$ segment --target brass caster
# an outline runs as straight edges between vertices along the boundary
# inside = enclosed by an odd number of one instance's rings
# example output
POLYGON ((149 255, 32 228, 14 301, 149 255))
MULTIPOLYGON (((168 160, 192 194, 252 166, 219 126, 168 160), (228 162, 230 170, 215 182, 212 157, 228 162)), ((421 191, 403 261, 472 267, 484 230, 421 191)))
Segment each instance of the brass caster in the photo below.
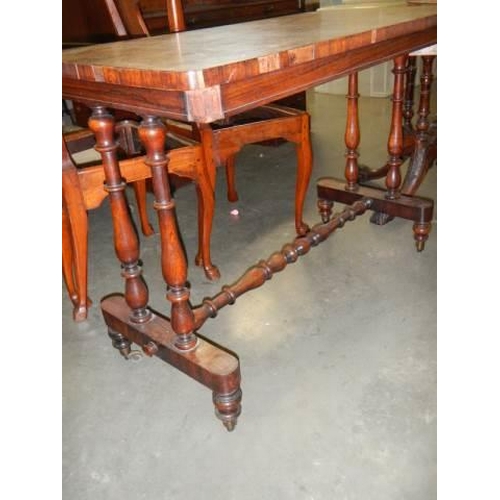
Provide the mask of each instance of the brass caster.
POLYGON ((416 246, 417 252, 422 252, 424 250, 425 246, 425 241, 416 241, 416 246))
POLYGON ((431 223, 415 223, 413 226, 414 237, 417 251, 419 252, 423 251, 431 229, 431 223))
POLYGON ((118 349, 119 352, 122 357, 126 360, 128 360, 130 352, 131 352, 130 347, 126 347, 124 348, 118 349))
POLYGON ((232 420, 224 421, 223 424, 227 430, 228 432, 232 432, 235 428, 236 424, 236 419, 232 420))
POLYGON ((241 389, 237 389, 236 391, 230 394, 221 394, 213 393, 213 400, 215 407, 215 414, 222 422, 225 428, 230 432, 234 430, 238 418, 241 413, 241 402, 242 394, 241 389))
POLYGON ((142 360, 143 356, 143 352, 139 350, 130 350, 128 354, 128 355, 123 356, 126 357, 124 358, 133 362, 138 362, 142 360))
POLYGON ((123 359, 128 359, 131 352, 131 347, 130 349, 131 344, 129 340, 127 339, 121 334, 110 329, 108 329, 108 334, 112 341, 113 347, 118 350, 120 354, 125 358, 123 359))

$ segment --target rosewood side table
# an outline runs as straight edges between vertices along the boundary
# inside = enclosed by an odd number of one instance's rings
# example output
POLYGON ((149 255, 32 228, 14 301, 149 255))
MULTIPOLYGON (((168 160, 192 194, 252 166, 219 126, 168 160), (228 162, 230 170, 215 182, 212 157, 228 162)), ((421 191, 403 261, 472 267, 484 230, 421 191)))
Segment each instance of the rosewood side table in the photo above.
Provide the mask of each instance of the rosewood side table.
POLYGON ((114 346, 126 357, 130 355, 132 342, 139 345, 146 355, 159 357, 211 389, 217 415, 229 430, 233 429, 241 410, 240 370, 238 356, 200 336, 198 331, 207 319, 248 291, 256 288, 330 236, 335 230, 369 210, 412 220, 417 243, 425 241, 429 230, 433 207, 432 201, 401 193, 401 168, 403 145, 404 76, 408 53, 435 44, 437 40, 436 6, 396 6, 370 10, 320 11, 215 28, 68 50, 62 54, 63 98, 83 102, 94 110, 88 124, 96 136, 96 149, 101 153, 113 220, 115 248, 125 282, 125 294, 104 297, 101 307, 114 346), (166 174, 165 129, 160 118, 168 117, 205 124, 296 93, 349 74, 345 179, 322 178, 318 182, 319 206, 322 220, 307 233, 249 269, 234 284, 222 287, 220 293, 192 308, 187 284, 187 265, 176 225, 175 206, 166 174), (106 107, 134 112, 144 118, 138 132, 146 151, 145 163, 151 168, 161 242, 161 268, 167 287, 167 298, 171 305, 168 317, 148 307, 148 292, 139 263, 139 245, 127 212, 127 204, 116 154, 113 117, 106 107), (389 157, 384 189, 359 186, 357 100, 356 71, 393 59, 395 79, 392 119, 388 143, 389 157), (347 205, 342 212, 332 216, 331 207, 334 200, 347 205))

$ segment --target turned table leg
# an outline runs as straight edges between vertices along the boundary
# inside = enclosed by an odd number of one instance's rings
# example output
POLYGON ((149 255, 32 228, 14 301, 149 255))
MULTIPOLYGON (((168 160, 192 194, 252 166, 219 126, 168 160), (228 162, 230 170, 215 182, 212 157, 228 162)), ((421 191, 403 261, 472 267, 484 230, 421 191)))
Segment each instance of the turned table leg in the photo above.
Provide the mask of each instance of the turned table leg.
POLYGON ((388 199, 397 199, 400 195, 399 189, 402 181, 400 169, 402 163, 403 143, 403 110, 404 88, 404 76, 406 71, 405 67, 406 63, 407 55, 403 55, 395 58, 393 71, 394 77, 394 87, 391 124, 388 142, 389 162, 388 161, 389 168, 385 182, 387 190, 386 195, 388 199))
POLYGON ((171 303, 171 321, 173 329, 177 334, 176 345, 180 350, 190 350, 196 346, 197 340, 193 330, 193 315, 189 303, 189 290, 186 285, 187 281, 187 263, 178 233, 174 209, 175 203, 171 195, 167 169, 168 160, 165 150, 166 129, 162 122, 156 117, 146 116, 139 128, 139 136, 146 150, 146 158, 145 163, 151 168, 153 187, 155 198, 154 206, 158 216, 161 244, 161 267, 164 279, 168 287, 167 298, 171 303))
MULTIPOLYGON (((358 181, 359 175, 358 156, 359 158, 358 148, 360 141, 359 112, 358 73, 351 73, 348 77, 347 112, 346 125, 344 138, 346 146, 346 151, 345 155, 346 159, 344 174, 346 181, 345 190, 353 192, 357 191, 359 187, 358 181)), ((331 218, 333 207, 333 201, 319 198, 317 202, 317 207, 323 223, 327 223, 331 218)))
POLYGON ((419 107, 418 114, 418 118, 416 126, 417 131, 420 135, 425 136, 429 130, 429 122, 428 118, 430 111, 430 104, 431 90, 433 79, 432 69, 435 55, 431 55, 427 56, 422 56, 422 68, 421 83, 419 107))
MULTIPOLYGON (((414 94, 416 70, 416 57, 408 57, 405 69, 405 76, 403 108, 403 144, 402 161, 412 155, 415 141, 414 136, 414 131, 412 123, 413 115, 414 94)), ((382 167, 376 169, 372 169, 364 165, 359 165, 359 171, 358 180, 362 183, 372 180, 379 179, 386 177, 390 166, 387 161, 382 167)), ((376 215, 372 217, 372 222, 378 223, 382 223, 389 222, 383 215, 379 216, 376 215), (376 222, 376 219, 382 219, 378 222, 376 222)))
POLYGON ((345 137, 347 147, 345 177, 347 183, 328 177, 319 179, 317 186, 318 198, 318 208, 323 222, 327 223, 330 219, 334 200, 347 205, 364 198, 370 199, 371 203, 369 209, 374 211, 370 221, 382 225, 396 216, 414 221, 413 229, 418 251, 422 249, 429 232, 434 203, 430 200, 408 196, 402 190, 401 165, 409 147, 405 138, 403 128, 411 122, 411 109, 412 93, 404 86, 405 74, 411 83, 414 71, 413 61, 406 65, 408 55, 401 55, 394 59, 394 85, 391 124, 387 146, 389 157, 385 167, 375 171, 359 165, 357 149, 360 141, 357 104, 358 98, 356 74, 349 75, 349 83, 347 123, 345 137), (380 177, 381 172, 385 172, 385 189, 358 184, 357 180, 363 180, 380 177))
POLYGON ((406 74, 406 80, 404 100, 403 111, 404 121, 403 125, 405 132, 411 133, 413 130, 412 122, 414 114, 413 108, 414 104, 414 95, 416 71, 416 62, 417 58, 414 56, 409 56, 407 61, 406 74))
POLYGON ((350 73, 348 79, 347 112, 347 118, 345 134, 345 142, 347 149, 346 154, 345 177, 347 182, 346 189, 350 191, 356 191, 358 188, 358 153, 357 149, 360 142, 360 134, 358 104, 359 97, 358 88, 358 73, 350 73))
MULTIPOLYGON (((430 111, 430 104, 431 88, 433 79, 432 68, 435 55, 422 56, 423 63, 422 69, 419 106, 416 127, 414 152, 412 156, 404 182, 401 188, 401 192, 408 195, 412 195, 416 193, 426 175, 436 156, 435 145, 435 137, 430 137, 430 123, 428 118, 430 111)), ((422 251, 429 236, 431 228, 431 222, 415 224, 413 228, 417 251, 422 251)))
MULTIPOLYGON (((167 285, 167 298, 171 305, 171 315, 169 325, 162 318, 154 318, 159 322, 161 333, 157 334, 157 326, 153 325, 149 332, 150 340, 142 340, 143 348, 148 355, 157 355, 212 389, 216 414, 228 430, 233 430, 241 410, 241 397, 239 364, 236 357, 199 338, 194 332, 194 315, 189 301, 190 293, 187 284, 187 262, 178 232, 175 213, 175 202, 172 197, 168 177, 168 157, 165 152, 166 128, 157 117, 145 116, 139 128, 139 135, 146 151, 146 164, 151 168, 153 187, 155 198, 154 207, 157 211, 161 244, 161 266, 163 277, 167 285)), ((137 336, 139 332, 131 332, 132 337, 137 336)))
POLYGON ((138 239, 130 218, 124 192, 125 188, 116 155, 117 145, 114 140, 114 118, 101 106, 95 108, 88 124, 96 136, 96 148, 101 154, 106 180, 106 188, 109 193, 116 254, 122 265, 125 282, 125 296, 114 294, 101 299, 101 308, 113 345, 127 359, 133 359, 144 352, 148 356, 155 356, 175 367, 212 390, 216 414, 228 430, 233 430, 241 410, 241 398, 239 361, 236 355, 195 334, 193 312, 189 303, 190 294, 187 285, 187 264, 178 232, 175 215, 175 204, 171 194, 167 171, 168 157, 165 151, 166 128, 157 117, 146 116, 139 129, 140 138, 146 149, 146 164, 151 168, 156 208, 160 229, 162 274, 167 285, 167 298, 171 305, 171 320, 148 308, 148 293, 139 264, 139 246, 138 239), (141 347, 143 351, 131 350, 132 342, 141 347))
POLYGON ((405 194, 411 195, 416 193, 426 174, 436 157, 435 137, 432 137, 430 133, 431 126, 429 121, 431 89, 433 80, 432 68, 435 55, 422 56, 422 68, 419 106, 415 134, 415 141, 414 150, 405 179, 401 188, 401 192, 405 194))
MULTIPOLYGON (((403 129, 403 105, 405 97, 404 78, 407 72, 406 63, 408 55, 402 55, 394 59, 394 66, 392 71, 394 76, 391 123, 387 146, 389 157, 387 164, 387 171, 385 179, 386 191, 386 195, 387 199, 396 200, 400 195, 400 187, 402 179, 400 170, 403 160, 402 156, 404 148, 403 129)), ((370 219, 375 224, 382 225, 388 222, 391 218, 388 214, 375 212, 370 219)))
POLYGON ((89 120, 89 128, 94 132, 96 141, 95 149, 101 154, 103 167, 105 175, 105 188, 109 195, 113 223, 114 237, 114 242, 116 254, 122 265, 122 275, 125 279, 125 300, 131 311, 130 320, 135 323, 146 323, 151 317, 151 313, 148 309, 148 291, 142 275, 142 271, 139 262, 139 242, 131 219, 125 194, 126 185, 121 176, 117 155, 117 145, 114 135, 114 117, 102 106, 95 107, 89 120))

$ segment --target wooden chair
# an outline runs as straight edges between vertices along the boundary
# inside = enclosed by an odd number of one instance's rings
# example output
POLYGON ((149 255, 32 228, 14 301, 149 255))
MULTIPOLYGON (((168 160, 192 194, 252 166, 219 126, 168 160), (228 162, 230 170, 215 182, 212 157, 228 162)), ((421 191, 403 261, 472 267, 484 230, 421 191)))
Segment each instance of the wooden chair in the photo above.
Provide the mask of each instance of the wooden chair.
MULTIPOLYGON (((297 154, 297 174, 295 196, 295 227, 298 235, 304 234, 310 229, 303 220, 303 208, 312 168, 312 153, 310 139, 310 118, 307 112, 274 104, 270 104, 209 125, 186 124, 167 120, 169 128, 180 134, 185 134, 200 141, 203 147, 211 184, 215 187, 216 167, 224 166, 226 170, 227 192, 229 202, 238 201, 238 194, 235 187, 235 156, 246 144, 261 143, 282 139, 295 143, 297 154)), ((104 0, 114 24, 118 37, 137 37, 150 35, 141 13, 139 0, 104 0)), ((181 0, 166 0, 167 8, 168 27, 170 32, 180 32, 186 29, 181 0)), ((218 269, 203 261, 200 252, 195 263, 204 267, 207 277, 215 280, 219 277, 218 269)), ((211 229, 213 214, 206 211, 203 215, 203 225, 207 228, 208 238, 211 229)), ((208 240, 202 244, 209 244, 208 240)))
MULTIPOLYGON (((75 322, 86 319, 90 302, 88 298, 87 283, 88 249, 87 241, 88 229, 88 221, 87 212, 101 205, 107 194, 104 185, 105 176, 102 164, 78 165, 73 161, 72 154, 92 147, 95 143, 93 134, 87 129, 73 133, 63 135, 62 144, 62 254, 63 274, 69 296, 74 305, 73 314, 75 322)), ((207 181, 202 147, 193 140, 171 133, 167 133, 168 161, 169 176, 173 177, 173 185, 179 185, 179 181, 193 181, 196 185, 200 211, 207 207, 213 211, 213 190, 207 181)), ((147 236, 153 234, 153 229, 149 223, 146 206, 146 180, 151 177, 151 170, 144 162, 144 157, 137 146, 133 132, 137 125, 131 122, 117 123, 118 141, 126 158, 120 160, 120 169, 126 183, 132 185, 136 195, 138 211, 143 234, 147 236)), ((209 246, 202 258, 210 263, 209 246)), ((199 227, 200 234, 204 228, 199 227)))

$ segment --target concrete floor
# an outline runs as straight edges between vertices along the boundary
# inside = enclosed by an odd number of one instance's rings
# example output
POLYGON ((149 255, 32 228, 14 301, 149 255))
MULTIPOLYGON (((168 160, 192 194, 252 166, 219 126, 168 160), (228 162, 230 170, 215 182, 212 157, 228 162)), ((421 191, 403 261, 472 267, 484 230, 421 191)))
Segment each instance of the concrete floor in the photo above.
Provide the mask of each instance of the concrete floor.
MULTIPOLYGON (((73 324, 70 304, 63 289, 63 498, 70 500, 348 500, 431 500, 436 497, 436 221, 424 252, 416 253, 410 221, 396 220, 383 227, 370 224, 368 213, 344 228, 258 290, 248 293, 203 326, 201 333, 239 354, 242 372, 243 411, 235 431, 229 434, 214 416, 210 391, 156 358, 135 362, 123 360, 111 345, 98 306, 101 296, 124 290, 112 245, 108 204, 104 205, 90 214, 90 295, 95 302, 85 323, 73 324)), ((221 283, 210 283, 193 263, 196 245, 196 198, 191 185, 176 194, 179 221, 190 265, 189 274, 194 305, 219 291, 221 285, 233 282, 246 268, 293 239, 293 194, 295 159, 293 146, 286 144, 277 148, 250 146, 238 157, 239 219, 228 214, 233 207, 225 198, 223 172, 219 171, 216 215, 213 234, 213 258, 222 272, 221 283)), ((311 92, 308 97, 314 149, 314 178, 326 175, 343 176, 345 98, 311 92)), ((390 99, 361 98, 361 162, 378 167, 385 161, 390 112, 390 99)), ((141 241, 144 275, 150 288, 151 307, 168 314, 164 287, 158 265, 158 235, 141 241)), ((306 209, 307 221, 317 223, 315 186, 312 181, 306 209)), ((436 199, 436 172, 431 169, 420 194, 436 199)))

